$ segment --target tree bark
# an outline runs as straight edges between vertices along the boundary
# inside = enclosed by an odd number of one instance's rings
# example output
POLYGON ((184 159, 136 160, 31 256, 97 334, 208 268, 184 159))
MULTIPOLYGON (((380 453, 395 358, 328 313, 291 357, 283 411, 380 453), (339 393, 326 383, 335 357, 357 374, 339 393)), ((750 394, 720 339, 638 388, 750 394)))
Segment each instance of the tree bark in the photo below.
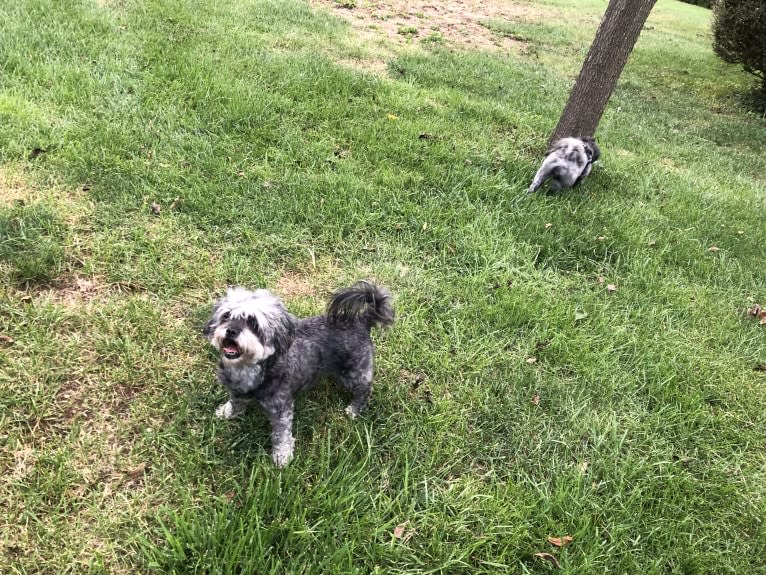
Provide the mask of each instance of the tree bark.
POLYGON ((589 137, 593 136, 614 88, 638 38, 645 22, 656 0, 610 0, 610 1, 558 124, 549 141, 549 145, 563 137, 589 137))

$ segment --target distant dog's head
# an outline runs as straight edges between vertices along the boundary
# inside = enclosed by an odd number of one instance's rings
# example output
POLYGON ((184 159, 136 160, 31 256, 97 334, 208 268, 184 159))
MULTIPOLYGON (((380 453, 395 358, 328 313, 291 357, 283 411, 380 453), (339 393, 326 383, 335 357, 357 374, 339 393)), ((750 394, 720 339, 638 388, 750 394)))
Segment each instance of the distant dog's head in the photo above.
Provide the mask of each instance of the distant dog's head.
POLYGON ((203 332, 213 346, 220 351, 223 362, 231 364, 245 364, 256 363, 285 350, 292 340, 294 331, 294 319, 286 310, 280 299, 267 290, 250 291, 240 287, 228 289, 223 298, 217 301, 214 306, 212 316, 205 326, 203 332))
POLYGON ((600 156, 600 150, 593 137, 583 137, 582 140, 587 155, 590 163, 593 163, 599 160, 600 156))

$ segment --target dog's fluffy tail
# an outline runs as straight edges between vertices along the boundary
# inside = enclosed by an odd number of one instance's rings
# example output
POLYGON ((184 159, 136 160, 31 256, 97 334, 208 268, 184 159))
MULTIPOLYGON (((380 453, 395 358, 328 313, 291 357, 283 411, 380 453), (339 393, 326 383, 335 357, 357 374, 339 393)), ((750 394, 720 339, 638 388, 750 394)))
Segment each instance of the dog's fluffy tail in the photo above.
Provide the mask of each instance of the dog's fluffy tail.
POLYGON ((333 294, 328 305, 327 314, 328 320, 332 323, 345 323, 361 321, 369 328, 376 326, 388 326, 394 323, 394 312, 391 302, 391 295, 385 288, 379 287, 367 281, 359 281, 353 285, 339 290, 333 294))

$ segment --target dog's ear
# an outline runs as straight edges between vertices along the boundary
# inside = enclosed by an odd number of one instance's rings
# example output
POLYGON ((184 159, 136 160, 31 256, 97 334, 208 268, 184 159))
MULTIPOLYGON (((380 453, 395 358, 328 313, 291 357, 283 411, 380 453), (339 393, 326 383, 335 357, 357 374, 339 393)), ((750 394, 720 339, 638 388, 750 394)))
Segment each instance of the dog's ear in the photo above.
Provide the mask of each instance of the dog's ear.
POLYGON ((270 344, 274 347, 276 356, 286 352, 292 343, 295 331, 295 319, 288 313, 283 313, 272 324, 273 333, 270 344))
POLYGON ((218 312, 221 306, 220 301, 216 301, 213 307, 210 319, 206 322, 202 330, 203 336, 209 338, 217 324, 217 320, 218 312))

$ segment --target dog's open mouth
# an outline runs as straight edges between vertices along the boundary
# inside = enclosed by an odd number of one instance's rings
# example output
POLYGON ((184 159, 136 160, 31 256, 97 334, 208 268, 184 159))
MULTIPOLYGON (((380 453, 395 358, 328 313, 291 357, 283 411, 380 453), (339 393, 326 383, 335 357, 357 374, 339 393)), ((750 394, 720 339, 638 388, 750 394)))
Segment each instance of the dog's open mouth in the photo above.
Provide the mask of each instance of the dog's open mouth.
POLYGON ((222 342, 221 351, 225 358, 230 360, 234 360, 238 358, 243 354, 236 342, 226 337, 222 342))

